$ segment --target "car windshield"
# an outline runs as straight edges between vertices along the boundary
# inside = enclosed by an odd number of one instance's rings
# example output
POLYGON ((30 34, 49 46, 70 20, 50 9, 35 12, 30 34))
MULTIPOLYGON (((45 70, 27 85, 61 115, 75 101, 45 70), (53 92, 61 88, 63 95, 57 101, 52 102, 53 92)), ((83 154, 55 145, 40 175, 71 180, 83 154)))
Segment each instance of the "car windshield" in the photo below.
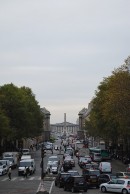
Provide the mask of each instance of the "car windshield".
POLYGON ((75 171, 73 172, 74 171, 70 172, 69 172, 72 176, 76 176, 80 174, 79 173, 75 171))
POLYGON ((90 175, 100 175, 100 172, 98 171, 90 171, 90 175))
POLYGON ((61 177, 64 178, 69 177, 71 175, 69 174, 61 174, 61 177))
POLYGON ((83 182, 84 182, 84 178, 82 177, 76 177, 75 180, 76 183, 83 182))
POLYGON ((11 157, 6 157, 6 159, 12 162, 13 162, 13 158, 11 157))
POLYGON ((20 167, 23 167, 27 166, 27 167, 31 166, 31 162, 20 162, 20 167))
POLYGON ((56 158, 49 158, 48 161, 58 161, 58 159, 56 158))

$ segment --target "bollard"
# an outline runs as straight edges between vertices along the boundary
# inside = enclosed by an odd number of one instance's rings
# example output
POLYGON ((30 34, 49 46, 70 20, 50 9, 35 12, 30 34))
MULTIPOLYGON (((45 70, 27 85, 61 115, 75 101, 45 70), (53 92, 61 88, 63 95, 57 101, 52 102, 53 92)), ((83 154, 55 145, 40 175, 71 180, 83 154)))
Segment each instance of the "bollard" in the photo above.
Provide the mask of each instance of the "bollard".
POLYGON ((36 193, 37 194, 49 194, 49 192, 45 190, 43 182, 41 182, 36 193))

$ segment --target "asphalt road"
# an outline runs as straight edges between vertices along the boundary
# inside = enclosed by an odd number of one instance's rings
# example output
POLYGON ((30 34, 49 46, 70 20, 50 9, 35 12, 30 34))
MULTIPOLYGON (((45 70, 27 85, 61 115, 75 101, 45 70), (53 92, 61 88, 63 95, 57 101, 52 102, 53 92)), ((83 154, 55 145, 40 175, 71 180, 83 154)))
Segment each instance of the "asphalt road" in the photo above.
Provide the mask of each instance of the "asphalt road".
MULTIPOLYGON (((16 169, 12 170, 12 179, 10 182, 7 175, 1 176, 0 177, 0 194, 36 194, 38 188, 41 181, 41 170, 40 166, 41 158, 41 153, 39 149, 38 151, 34 151, 31 153, 36 162, 36 170, 35 174, 32 175, 25 178, 21 176, 18 176, 18 170, 16 169)), ((44 188, 51 194, 55 194, 60 193, 64 194, 66 193, 68 194, 72 192, 69 192, 63 191, 63 188, 59 188, 54 185, 54 177, 48 178, 46 177, 44 181, 44 188)), ((126 166, 119 161, 117 160, 111 160, 112 164, 113 172, 120 171, 125 171, 126 166)), ((99 189, 93 188, 92 189, 88 189, 87 193, 90 194, 96 194, 100 193, 99 189)), ((44 159, 44 167, 46 167, 46 165, 48 157, 52 155, 53 154, 49 151, 48 150, 44 159)), ((54 151, 53 155, 59 155, 60 158, 62 159, 63 155, 60 155, 59 154, 59 151, 54 151)), ((74 168, 74 169, 78 170, 81 175, 81 170, 79 166, 77 165, 74 168)), ((75 156, 74 160, 75 158, 76 164, 77 164, 77 159, 75 156)), ((59 144, 60 142, 61 141, 57 142, 54 144, 59 144)))

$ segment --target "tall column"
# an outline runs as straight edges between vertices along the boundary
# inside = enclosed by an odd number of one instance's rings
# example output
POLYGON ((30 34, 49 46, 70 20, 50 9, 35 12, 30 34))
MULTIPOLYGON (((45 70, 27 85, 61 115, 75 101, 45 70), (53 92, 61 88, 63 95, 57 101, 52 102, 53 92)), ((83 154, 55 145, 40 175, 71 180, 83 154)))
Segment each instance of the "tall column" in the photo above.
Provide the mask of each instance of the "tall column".
POLYGON ((64 113, 64 132, 66 135, 66 113, 64 113))

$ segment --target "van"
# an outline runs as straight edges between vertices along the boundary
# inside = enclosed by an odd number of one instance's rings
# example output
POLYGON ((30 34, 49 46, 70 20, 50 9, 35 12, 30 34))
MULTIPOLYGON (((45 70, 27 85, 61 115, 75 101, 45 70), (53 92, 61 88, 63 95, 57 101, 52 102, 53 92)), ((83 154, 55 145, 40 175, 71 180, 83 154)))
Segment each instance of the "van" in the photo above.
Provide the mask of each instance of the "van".
POLYGON ((36 169, 36 165, 34 159, 24 159, 26 160, 21 160, 19 163, 18 172, 18 176, 19 176, 24 174, 24 170, 26 166, 27 167, 31 169, 31 173, 29 174, 31 174, 35 173, 36 169))
POLYGON ((93 161, 96 162, 101 162, 102 160, 102 158, 100 153, 92 153, 92 155, 91 156, 93 161))
POLYGON ((12 168, 16 168, 17 166, 19 156, 18 152, 4 152, 3 154, 3 158, 1 159, 5 160, 9 160, 10 162, 11 169, 12 168))
POLYGON ((112 173, 112 167, 110 162, 100 162, 99 167, 100 173, 112 173))

